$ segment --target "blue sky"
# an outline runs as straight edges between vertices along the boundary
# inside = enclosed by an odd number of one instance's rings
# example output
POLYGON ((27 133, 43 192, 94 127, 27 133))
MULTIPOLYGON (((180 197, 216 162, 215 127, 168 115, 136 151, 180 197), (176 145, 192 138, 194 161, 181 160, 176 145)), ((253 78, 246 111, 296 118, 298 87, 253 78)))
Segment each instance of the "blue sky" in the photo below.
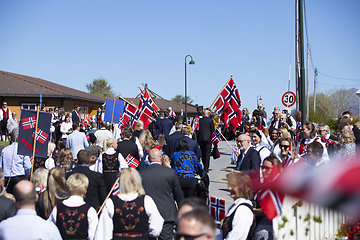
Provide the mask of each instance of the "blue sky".
MULTIPOLYGON (((197 104, 209 107, 231 74, 239 89, 243 107, 253 110, 256 106, 257 95, 261 95, 265 107, 269 112, 275 105, 282 108, 281 95, 288 89, 289 67, 291 63, 291 90, 295 91, 294 44, 294 24, 295 0, 262 1, 242 1, 238 0, 220 1, 187 1, 144 1, 140 0, 128 1, 80 1, 9 1, 1 0, 0 5, 0 70, 37 77, 87 92, 85 85, 96 78, 102 77, 108 80, 116 93, 124 97, 133 97, 139 93, 138 87, 143 83, 148 83, 149 88, 165 98, 170 99, 178 94, 184 95, 184 59, 187 54, 192 55, 196 64, 187 66, 188 94, 197 104)), ((335 87, 360 88, 360 13, 360 1, 356 0, 337 1, 333 0, 306 1, 307 30, 312 54, 312 62, 310 66, 310 92, 313 92, 313 68, 317 68, 319 72, 317 90, 325 92, 335 87), (341 78, 331 78, 324 75, 341 78)))

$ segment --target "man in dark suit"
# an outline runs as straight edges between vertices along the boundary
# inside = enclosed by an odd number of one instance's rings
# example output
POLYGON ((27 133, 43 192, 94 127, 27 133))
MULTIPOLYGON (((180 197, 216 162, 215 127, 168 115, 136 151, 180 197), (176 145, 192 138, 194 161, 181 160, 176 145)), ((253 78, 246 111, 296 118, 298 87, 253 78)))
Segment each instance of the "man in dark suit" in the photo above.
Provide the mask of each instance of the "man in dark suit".
POLYGON ((183 126, 182 122, 177 122, 175 125, 175 130, 176 130, 173 134, 169 135, 168 141, 167 142, 166 153, 171 160, 172 155, 175 151, 177 146, 176 143, 178 140, 178 139, 182 138, 182 135, 181 130, 183 126))
POLYGON ((122 140, 123 141, 118 142, 117 151, 122 154, 125 160, 129 154, 138 160, 140 160, 139 154, 137 146, 134 142, 130 141, 131 135, 132 137, 132 132, 129 128, 125 128, 120 135, 122 140))
POLYGON ((198 143, 199 143, 202 154, 202 160, 204 167, 204 171, 208 172, 210 162, 211 146, 212 145, 211 141, 210 136, 214 131, 214 124, 212 119, 210 116, 211 113, 209 109, 205 109, 204 112, 204 116, 199 121, 199 130, 197 136, 198 143))
POLYGON ((238 136, 237 140, 237 144, 240 150, 240 153, 236 152, 234 153, 238 156, 238 160, 236 169, 241 170, 239 171, 244 171, 255 172, 253 173, 259 172, 260 169, 261 159, 258 151, 255 150, 255 148, 251 147, 250 142, 250 136, 246 134, 242 134, 238 136))
POLYGON ((75 123, 79 123, 81 122, 81 118, 79 113, 80 107, 77 105, 76 105, 73 112, 72 113, 72 121, 73 123, 77 122, 75 123))
POLYGON ((170 131, 173 126, 173 122, 169 117, 169 112, 167 109, 164 113, 164 119, 160 122, 161 130, 162 128, 161 133, 164 134, 166 140, 168 140, 169 135, 170 131))
POLYGON ((175 200, 178 206, 183 199, 183 195, 179 181, 178 176, 174 169, 168 168, 161 165, 162 160, 161 153, 158 149, 155 148, 150 150, 149 155, 149 160, 151 165, 140 171, 141 176, 144 189, 147 195, 151 196, 158 208, 158 209, 164 220, 164 225, 161 233, 158 239, 173 239, 173 231, 176 219, 177 219, 177 212, 175 204, 175 200))
POLYGON ((180 141, 182 140, 187 142, 189 146, 189 151, 191 151, 195 153, 199 160, 201 157, 201 151, 199 146, 197 142, 198 141, 196 141, 189 137, 191 132, 189 127, 183 127, 181 130, 182 138, 178 139, 175 145, 175 151, 180 141))
MULTIPOLYGON (((3 219, 4 220, 15 215, 16 211, 16 207, 14 201, 10 199, 0 196, 0 223, 3 219)), ((0 169, 0 193, 3 193, 4 187, 4 175, 2 169, 0 169)))
POLYGON ((86 150, 80 150, 77 155, 78 166, 74 170, 67 174, 67 178, 71 175, 75 173, 82 173, 88 178, 89 182, 85 198, 85 202, 89 204, 97 210, 98 210, 105 199, 107 195, 105 184, 102 174, 89 170, 90 153, 86 150))
POLYGON ((339 141, 338 140, 338 138, 331 134, 330 127, 327 125, 320 125, 319 127, 318 134, 320 135, 321 139, 322 142, 325 143, 325 147, 326 146, 328 151, 329 157, 333 157, 335 153, 335 142, 339 141))

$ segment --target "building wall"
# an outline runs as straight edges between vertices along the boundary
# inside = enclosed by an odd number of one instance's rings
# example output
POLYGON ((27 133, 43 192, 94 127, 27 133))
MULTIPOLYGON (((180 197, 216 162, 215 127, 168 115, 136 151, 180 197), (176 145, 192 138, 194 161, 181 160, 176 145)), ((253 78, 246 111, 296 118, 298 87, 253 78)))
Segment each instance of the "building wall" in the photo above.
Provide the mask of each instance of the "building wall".
MULTIPOLYGON (((58 106, 63 104, 65 112, 69 112, 73 110, 76 104, 77 105, 87 108, 87 112, 83 113, 86 115, 92 113, 94 110, 96 114, 97 106, 101 106, 102 103, 86 101, 82 100, 72 99, 67 99, 63 100, 62 98, 43 98, 43 105, 44 103, 47 108, 53 108, 53 109, 58 106)), ((8 103, 8 108, 12 111, 16 111, 17 115, 17 119, 19 120, 20 116, 20 111, 22 104, 36 104, 38 107, 40 100, 40 98, 34 97, 1 97, 1 105, 4 100, 8 103)))

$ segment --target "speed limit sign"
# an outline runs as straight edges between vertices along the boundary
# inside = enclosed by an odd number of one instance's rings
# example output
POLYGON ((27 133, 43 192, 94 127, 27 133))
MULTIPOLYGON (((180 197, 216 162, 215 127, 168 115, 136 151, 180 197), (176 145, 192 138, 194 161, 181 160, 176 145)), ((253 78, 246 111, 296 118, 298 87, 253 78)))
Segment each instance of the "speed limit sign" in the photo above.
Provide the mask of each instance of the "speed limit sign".
POLYGON ((293 92, 289 91, 290 92, 285 92, 282 97, 282 102, 284 106, 289 107, 293 106, 295 104, 296 98, 295 94, 293 92))

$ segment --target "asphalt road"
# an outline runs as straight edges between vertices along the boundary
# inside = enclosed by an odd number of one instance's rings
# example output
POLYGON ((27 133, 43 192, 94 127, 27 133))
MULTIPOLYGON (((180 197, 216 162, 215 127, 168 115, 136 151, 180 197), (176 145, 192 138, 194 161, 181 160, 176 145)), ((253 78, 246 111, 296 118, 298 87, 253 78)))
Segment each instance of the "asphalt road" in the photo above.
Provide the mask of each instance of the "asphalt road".
POLYGON ((230 196, 227 186, 227 181, 226 176, 231 170, 235 168, 235 165, 231 165, 230 161, 230 157, 232 152, 232 148, 228 145, 230 144, 233 148, 235 145, 234 139, 230 142, 222 141, 218 144, 218 148, 220 153, 220 158, 214 160, 211 156, 210 161, 209 175, 210 181, 210 196, 213 196, 225 199, 225 213, 234 201, 230 196))

